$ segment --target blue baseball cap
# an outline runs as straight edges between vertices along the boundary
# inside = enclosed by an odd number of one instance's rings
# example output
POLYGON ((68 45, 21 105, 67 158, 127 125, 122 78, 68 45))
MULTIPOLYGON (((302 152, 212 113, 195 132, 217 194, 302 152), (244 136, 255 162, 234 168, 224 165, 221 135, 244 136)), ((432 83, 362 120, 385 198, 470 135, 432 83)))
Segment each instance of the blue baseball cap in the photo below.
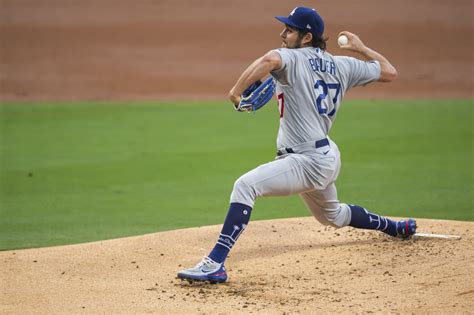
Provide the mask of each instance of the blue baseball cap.
POLYGON ((289 17, 279 16, 274 17, 281 22, 285 24, 289 25, 298 29, 306 31, 318 36, 321 37, 324 32, 324 23, 320 15, 314 9, 306 7, 297 7, 290 13, 289 17))

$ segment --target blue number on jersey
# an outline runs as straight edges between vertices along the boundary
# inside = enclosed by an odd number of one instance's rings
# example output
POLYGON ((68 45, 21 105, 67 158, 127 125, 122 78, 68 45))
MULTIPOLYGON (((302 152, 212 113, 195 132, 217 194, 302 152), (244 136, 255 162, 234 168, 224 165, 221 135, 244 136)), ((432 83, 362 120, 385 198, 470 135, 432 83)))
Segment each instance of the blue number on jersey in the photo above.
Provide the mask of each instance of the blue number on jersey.
POLYGON ((335 107, 341 87, 339 83, 326 83, 322 80, 317 80, 314 86, 315 89, 319 89, 321 86, 323 90, 316 100, 316 104, 318 111, 319 114, 323 115, 327 113, 327 107, 321 102, 327 97, 329 89, 335 89, 336 91, 334 98, 332 99, 334 107, 334 109, 327 115, 332 117, 335 113, 335 107))

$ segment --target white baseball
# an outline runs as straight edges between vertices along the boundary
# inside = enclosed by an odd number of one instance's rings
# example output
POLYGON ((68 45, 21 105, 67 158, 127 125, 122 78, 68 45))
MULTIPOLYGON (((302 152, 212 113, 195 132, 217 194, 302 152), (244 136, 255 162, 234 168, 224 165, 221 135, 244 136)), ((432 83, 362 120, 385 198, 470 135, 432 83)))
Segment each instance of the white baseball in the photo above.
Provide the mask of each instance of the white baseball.
POLYGON ((339 46, 347 45, 348 43, 348 37, 344 35, 342 35, 338 37, 338 42, 339 46))

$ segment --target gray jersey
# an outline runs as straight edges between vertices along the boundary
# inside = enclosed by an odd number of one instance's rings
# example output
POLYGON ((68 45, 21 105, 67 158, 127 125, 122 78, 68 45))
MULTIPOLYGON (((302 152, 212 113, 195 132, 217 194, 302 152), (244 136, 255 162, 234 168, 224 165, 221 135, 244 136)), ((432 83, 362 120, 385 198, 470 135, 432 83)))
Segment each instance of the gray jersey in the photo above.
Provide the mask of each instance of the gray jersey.
POLYGON ((280 125, 277 140, 277 147, 291 147, 297 144, 325 138, 328 134, 346 91, 353 87, 366 84, 379 79, 381 71, 379 61, 362 61, 351 57, 341 56, 334 56, 318 48, 308 47, 297 49, 291 49, 283 48, 274 50, 282 57, 282 68, 271 73, 277 82, 277 92, 280 114, 280 125))
POLYGON ((317 48, 283 49, 274 50, 281 55, 282 68, 271 73, 277 82, 277 91, 280 113, 280 125, 277 142, 278 149, 281 153, 277 158, 246 173, 236 181, 231 197, 231 203, 239 203, 253 207, 256 198, 263 196, 282 196, 299 194, 313 214, 321 223, 340 227, 348 225, 351 219, 351 210, 347 204, 339 203, 335 184, 341 168, 340 152, 336 144, 329 139, 320 143, 319 148, 316 141, 326 138, 334 121, 346 91, 355 86, 362 85, 379 79, 381 70, 378 61, 365 62, 350 57, 334 56, 317 48))

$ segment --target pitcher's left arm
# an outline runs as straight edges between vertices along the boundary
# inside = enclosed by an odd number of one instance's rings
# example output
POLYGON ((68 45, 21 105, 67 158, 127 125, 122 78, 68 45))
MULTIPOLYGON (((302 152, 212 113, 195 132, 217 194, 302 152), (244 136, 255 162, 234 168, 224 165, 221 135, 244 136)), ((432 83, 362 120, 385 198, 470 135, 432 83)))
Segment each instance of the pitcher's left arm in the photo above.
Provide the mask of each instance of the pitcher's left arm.
POLYGON ((240 102, 242 93, 251 85, 256 81, 260 80, 265 77, 268 76, 271 71, 276 70, 281 68, 282 64, 281 58, 279 54, 274 51, 270 51, 263 56, 254 61, 241 75, 235 84, 230 91, 228 95, 231 102, 237 107, 240 102))

